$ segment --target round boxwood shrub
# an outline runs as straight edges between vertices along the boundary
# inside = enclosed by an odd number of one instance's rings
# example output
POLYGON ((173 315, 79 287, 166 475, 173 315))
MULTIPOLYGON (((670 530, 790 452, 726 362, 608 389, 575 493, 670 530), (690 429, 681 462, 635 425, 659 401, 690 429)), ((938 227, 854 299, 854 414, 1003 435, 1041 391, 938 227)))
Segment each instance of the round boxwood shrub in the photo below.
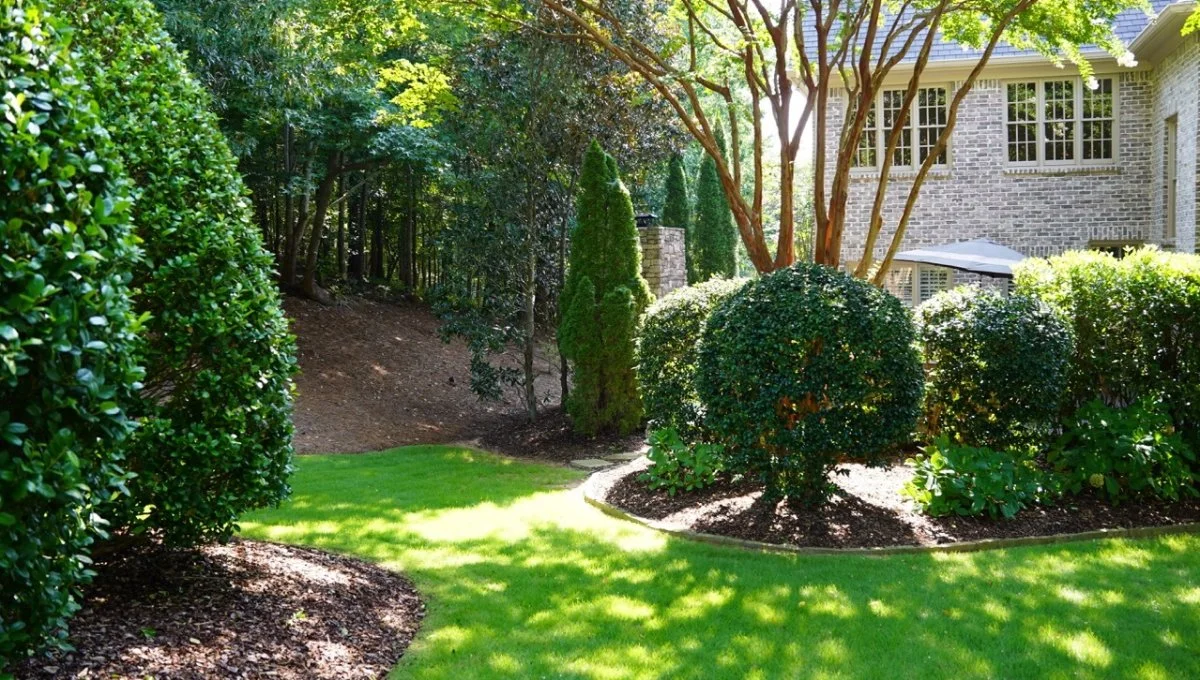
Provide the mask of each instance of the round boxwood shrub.
POLYGON ((962 445, 997 449, 1025 445, 1044 445, 1056 427, 1060 405, 1065 392, 1072 345, 1071 333, 1059 316, 1043 302, 1021 295, 1004 296, 975 287, 962 287, 936 295, 917 310, 917 318, 927 371, 922 427, 932 438, 944 434, 962 445))
POLYGON ((166 35, 149 0, 54 0, 54 5, 75 27, 81 67, 137 191, 132 221, 144 243, 145 259, 134 275, 137 311, 148 314, 145 387, 134 410, 141 423, 126 452, 129 469, 138 476, 130 483, 131 499, 120 508, 119 524, 132 533, 153 530, 175 545, 228 537, 240 512, 278 502, 287 494, 291 459, 291 377, 294 371, 294 344, 281 311, 271 256, 263 249, 232 154, 219 130, 207 93, 186 71, 183 59, 166 35))
POLYGON ((875 462, 895 446, 909 441, 919 414, 923 378, 911 315, 896 298, 865 282, 821 265, 799 264, 751 282, 714 310, 706 324, 700 347, 696 386, 705 410, 705 426, 726 449, 732 469, 757 473, 763 478, 769 498, 787 497, 790 501, 812 506, 824 502, 832 490, 829 474, 843 455, 875 462))
POLYGON ((636 361, 637 377, 650 430, 673 428, 685 442, 695 442, 700 435, 703 411, 694 385, 699 353, 699 344, 705 323, 714 308, 736 292, 746 282, 742 280, 713 279, 708 282, 674 291, 651 306, 644 318, 638 339, 636 361))
POLYGON ((0 132, 0 213, 4 220, 0 225, 0 667, 64 633, 65 621, 77 609, 75 588, 89 576, 85 554, 103 527, 94 506, 120 489, 124 479, 116 446, 131 427, 124 410, 141 375, 134 361, 136 324, 129 305, 128 272, 137 253, 128 222, 129 190, 113 148, 100 124, 90 97, 78 80, 67 50, 63 26, 43 16, 36 3, 0 0, 0 70, 5 86, 0 132))

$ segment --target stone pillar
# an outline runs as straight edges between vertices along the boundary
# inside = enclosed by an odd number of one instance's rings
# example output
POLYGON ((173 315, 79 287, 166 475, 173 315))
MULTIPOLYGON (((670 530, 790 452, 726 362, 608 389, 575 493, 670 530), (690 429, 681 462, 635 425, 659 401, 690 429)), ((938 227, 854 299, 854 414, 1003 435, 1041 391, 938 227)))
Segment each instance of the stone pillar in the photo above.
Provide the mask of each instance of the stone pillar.
POLYGON ((661 297, 676 289, 687 285, 686 261, 684 252, 685 234, 684 229, 653 226, 639 229, 642 253, 642 272, 651 290, 656 296, 661 297))

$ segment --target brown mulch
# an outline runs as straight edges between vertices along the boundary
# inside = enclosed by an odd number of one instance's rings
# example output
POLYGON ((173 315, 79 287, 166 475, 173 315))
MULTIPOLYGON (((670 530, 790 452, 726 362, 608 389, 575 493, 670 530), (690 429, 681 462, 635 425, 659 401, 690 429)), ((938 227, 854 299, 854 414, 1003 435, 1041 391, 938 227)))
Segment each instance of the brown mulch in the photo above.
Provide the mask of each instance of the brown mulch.
MULTIPOLYGON (((298 297, 287 297, 283 304, 298 340, 300 373, 294 414, 296 450, 300 453, 349 453, 380 450, 409 444, 448 443, 474 439, 522 420, 524 409, 520 394, 510 389, 499 402, 482 402, 470 391, 469 354, 463 341, 444 343, 438 333, 440 323, 424 305, 405 301, 383 301, 350 296, 329 307, 298 297)), ((557 360, 548 349, 536 357, 537 393, 547 403, 558 403, 559 388, 557 360)), ((514 354, 501 359, 516 367, 519 358, 514 354)))
POLYGON ((715 486, 697 492, 669 495, 664 491, 651 491, 638 477, 650 463, 644 459, 610 471, 599 473, 593 478, 602 500, 635 515, 655 520, 668 527, 761 542, 802 547, 839 548, 861 548, 940 545, 979 540, 1052 535, 1096 530, 1173 525, 1200 521, 1200 498, 1171 503, 1148 501, 1111 506, 1097 497, 1084 495, 1065 499, 1055 506, 1037 506, 1024 509, 1013 520, 958 517, 931 518, 917 512, 913 504, 898 493, 911 476, 911 470, 902 464, 871 468, 856 464, 843 464, 834 478, 842 493, 818 510, 793 508, 786 503, 768 503, 762 499, 763 486, 755 480, 723 480, 715 486))
POLYGON ((524 414, 515 414, 496 420, 476 442, 481 448, 515 457, 562 463, 577 459, 600 458, 611 454, 631 452, 644 448, 644 436, 641 432, 627 436, 604 434, 593 437, 587 437, 574 432, 567 417, 560 407, 554 406, 544 410, 535 422, 530 423, 524 414))
POLYGON ((213 678, 348 679, 384 677, 405 652, 426 612, 410 582, 397 574, 360 561, 315 550, 235 539, 229 545, 206 547, 192 553, 151 548, 100 568, 98 578, 86 591, 82 609, 70 624, 70 641, 77 651, 29 659, 15 669, 17 678, 125 678, 190 679, 213 678))

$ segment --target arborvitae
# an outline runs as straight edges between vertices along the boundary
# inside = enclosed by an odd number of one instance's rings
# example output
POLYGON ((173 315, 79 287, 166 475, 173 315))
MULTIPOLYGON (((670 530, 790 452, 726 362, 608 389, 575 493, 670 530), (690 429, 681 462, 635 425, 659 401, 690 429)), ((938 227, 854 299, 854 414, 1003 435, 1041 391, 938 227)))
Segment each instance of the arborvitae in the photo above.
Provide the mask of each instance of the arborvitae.
MULTIPOLYGON (((706 281, 714 276, 728 278, 736 277, 736 255, 737 235, 728 201, 718 176, 716 162, 710 155, 706 155, 702 162, 696 190, 697 201, 695 214, 693 258, 695 274, 693 283, 706 281)), ((726 152, 723 133, 718 129, 717 142, 723 157, 726 152)))
POLYGON ((575 388, 566 404, 576 430, 589 435, 610 427, 626 433, 640 425, 642 410, 633 371, 633 336, 638 318, 653 299, 647 284, 641 275, 641 252, 631 199, 619 176, 615 161, 594 141, 585 157, 581 175, 577 225, 573 235, 568 277, 562 298, 565 302, 563 321, 559 330, 560 347, 573 366, 575 388), (610 346, 627 347, 628 352, 610 346))
POLYGON ((683 160, 681 155, 675 153, 670 160, 665 188, 666 196, 661 223, 664 227, 685 229, 685 258, 689 281, 693 281, 695 264, 692 257, 692 249, 694 236, 692 232, 691 213, 683 160))

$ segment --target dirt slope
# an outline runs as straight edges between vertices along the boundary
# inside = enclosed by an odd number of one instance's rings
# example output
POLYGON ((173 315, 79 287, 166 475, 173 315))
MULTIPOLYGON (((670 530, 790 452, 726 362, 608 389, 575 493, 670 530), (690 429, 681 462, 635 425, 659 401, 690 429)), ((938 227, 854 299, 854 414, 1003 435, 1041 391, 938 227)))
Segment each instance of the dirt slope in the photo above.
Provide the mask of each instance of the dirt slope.
MULTIPOLYGON (((468 353, 463 342, 443 343, 438 334, 438 321, 425 307, 408 302, 388 303, 353 298, 329 307, 290 296, 284 305, 298 339, 301 374, 297 378, 298 393, 295 410, 296 448, 299 453, 340 453, 372 451, 413 443, 443 443, 477 438, 520 422, 523 408, 516 392, 507 394, 503 402, 481 403, 469 388, 468 353)), ((538 392, 544 399, 558 403, 558 378, 553 358, 538 357, 538 392)))

